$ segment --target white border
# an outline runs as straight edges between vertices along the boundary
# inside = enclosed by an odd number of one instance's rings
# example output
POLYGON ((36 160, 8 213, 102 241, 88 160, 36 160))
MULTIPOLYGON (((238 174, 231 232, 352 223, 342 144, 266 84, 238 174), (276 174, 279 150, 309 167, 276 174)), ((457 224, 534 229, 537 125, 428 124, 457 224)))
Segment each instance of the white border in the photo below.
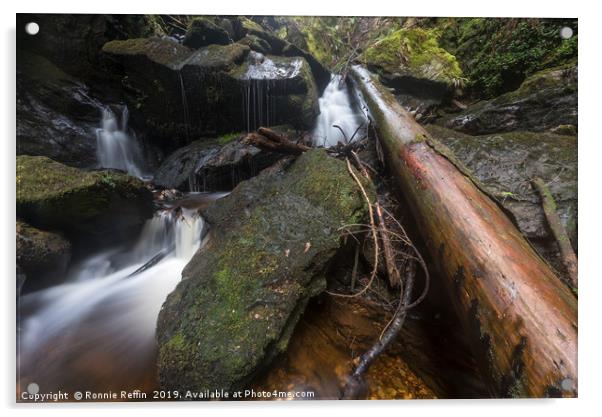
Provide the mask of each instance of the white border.
POLYGON ((601 193, 599 168, 602 164, 602 136, 600 132, 600 83, 600 30, 602 18, 595 10, 594 2, 582 3, 564 1, 528 2, 521 0, 507 0, 496 2, 451 0, 409 1, 375 0, 353 3, 341 0, 304 0, 296 2, 281 0, 233 0, 225 2, 147 0, 140 3, 110 0, 100 2, 64 1, 9 1, 2 2, 3 56, 1 68, 2 111, 0 125, 2 132, 1 206, 2 236, 1 265, 4 272, 3 285, 4 336, 0 345, 3 375, 0 379, 1 404, 9 414, 79 415, 84 414, 104 416, 109 412, 163 416, 167 413, 182 415, 222 415, 259 414, 265 416, 330 414, 335 413, 349 417, 382 414, 399 414, 427 416, 458 415, 484 417, 522 415, 528 412, 549 416, 592 414, 592 410, 602 408, 595 403, 599 395, 601 366, 600 322, 602 291, 599 264, 602 233, 600 226, 601 193), (265 403, 191 403, 103 404, 85 405, 75 404, 36 406, 15 404, 15 348, 14 299, 15 241, 14 237, 15 199, 15 12, 88 13, 166 13, 189 14, 345 15, 542 17, 579 17, 579 251, 580 267, 579 328, 579 400, 461 400, 408 401, 265 403))

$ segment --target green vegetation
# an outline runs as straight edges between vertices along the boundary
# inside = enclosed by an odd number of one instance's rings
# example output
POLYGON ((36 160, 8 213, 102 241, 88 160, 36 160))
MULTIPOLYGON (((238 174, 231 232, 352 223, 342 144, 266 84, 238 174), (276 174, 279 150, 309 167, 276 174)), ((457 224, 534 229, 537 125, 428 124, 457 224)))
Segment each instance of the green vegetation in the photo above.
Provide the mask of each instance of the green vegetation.
POLYGON ((441 45, 456 56, 469 80, 469 86, 474 96, 489 98, 517 88, 526 77, 542 69, 558 66, 576 60, 577 56, 577 21, 569 19, 502 19, 480 18, 443 18, 436 23, 441 32, 441 45), (560 37, 560 29, 565 26, 572 27, 574 34, 572 38, 564 40, 560 37))
MULTIPOLYGON (((367 210, 357 185, 351 177, 344 162, 331 157, 323 150, 313 150, 302 154, 289 169, 266 172, 241 184, 230 195, 203 212, 215 231, 211 245, 207 245, 200 256, 195 256, 183 272, 184 278, 167 300, 158 320, 158 332, 160 353, 159 364, 161 383, 174 388, 186 386, 201 389, 237 387, 254 370, 286 348, 293 329, 309 298, 321 292, 325 288, 324 269, 341 244, 341 225, 362 222, 367 210)), ((374 195, 374 187, 366 181, 365 186, 369 195, 374 195)))
POLYGON ((364 51, 362 57, 363 61, 370 66, 378 67, 391 74, 397 73, 444 83, 453 86, 460 86, 463 82, 462 70, 455 57, 439 46, 437 39, 438 31, 434 29, 411 28, 413 29, 400 29, 378 40, 364 51))
POLYGON ((229 143, 238 138, 241 136, 241 132, 233 132, 231 133, 223 134, 217 138, 217 142, 222 145, 229 143))
POLYGON ((151 209, 152 196, 140 180, 118 172, 108 171, 98 171, 88 172, 61 164, 45 157, 21 155, 17 157, 16 188, 16 202, 19 215, 33 225, 54 227, 60 230, 92 230, 97 227, 96 220, 107 215, 107 211, 120 202, 136 204, 138 201, 143 207, 146 201, 151 209))
POLYGON ((381 18, 345 17, 291 17, 286 19, 286 39, 299 47, 308 51, 331 70, 338 72, 346 65, 350 58, 356 58, 363 48, 381 36, 385 35, 400 27, 401 18, 381 18))
POLYGON ((138 39, 116 40, 108 42, 103 46, 102 51, 109 54, 134 57, 137 56, 145 56, 151 61, 175 70, 180 69, 193 52, 187 47, 171 42, 165 42, 159 38, 136 38, 138 39))

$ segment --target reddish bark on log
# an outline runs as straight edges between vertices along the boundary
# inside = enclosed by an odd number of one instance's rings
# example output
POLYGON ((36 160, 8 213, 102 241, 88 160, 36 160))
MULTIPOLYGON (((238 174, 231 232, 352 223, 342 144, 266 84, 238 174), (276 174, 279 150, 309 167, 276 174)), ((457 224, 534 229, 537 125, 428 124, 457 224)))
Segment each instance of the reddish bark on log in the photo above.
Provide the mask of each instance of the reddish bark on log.
POLYGON ((494 396, 536 397, 577 395, 577 300, 523 237, 520 232, 494 201, 482 192, 445 157, 434 150, 425 139, 429 135, 397 102, 393 96, 365 68, 354 66, 351 75, 371 112, 389 169, 410 205, 431 256, 445 281, 456 308, 462 318, 494 396))

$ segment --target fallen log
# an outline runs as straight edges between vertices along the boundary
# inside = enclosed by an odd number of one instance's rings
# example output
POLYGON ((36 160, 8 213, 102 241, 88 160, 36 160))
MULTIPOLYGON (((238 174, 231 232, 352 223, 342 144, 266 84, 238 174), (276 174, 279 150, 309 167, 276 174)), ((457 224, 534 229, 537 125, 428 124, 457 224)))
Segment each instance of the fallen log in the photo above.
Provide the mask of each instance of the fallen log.
POLYGON ((541 197, 543 210, 550 229, 558 244, 562 260, 569 278, 571 284, 575 289, 578 288, 578 264, 577 259, 569 238, 565 229, 556 210, 556 204, 552 195, 549 189, 541 178, 535 178, 531 181, 541 197))
POLYGON ((353 66, 350 75, 368 107, 389 169, 409 204, 430 254, 447 286, 454 304, 465 325, 492 395, 518 397, 577 396, 577 300, 544 260, 536 253, 495 201, 485 194, 445 156, 432 146, 427 133, 397 102, 395 98, 363 67, 353 66))

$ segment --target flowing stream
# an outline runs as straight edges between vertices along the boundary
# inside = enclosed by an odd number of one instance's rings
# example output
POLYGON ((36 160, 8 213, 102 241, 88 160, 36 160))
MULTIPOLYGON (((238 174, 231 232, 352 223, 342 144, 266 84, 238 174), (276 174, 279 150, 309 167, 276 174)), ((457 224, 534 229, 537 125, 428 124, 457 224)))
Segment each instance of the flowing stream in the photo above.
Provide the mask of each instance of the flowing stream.
MULTIPOLYGON (((157 387, 156 363, 157 349, 155 338, 157 316, 165 299, 180 280, 182 270, 202 244, 204 222, 198 213, 200 208, 222 197, 225 193, 193 193, 162 207, 148 220, 133 244, 101 250, 71 266, 62 284, 19 296, 18 301, 17 390, 24 390, 31 383, 39 384, 41 392, 86 390, 101 392, 138 389, 148 393, 157 387)), ((388 320, 380 312, 374 315, 364 306, 353 304, 342 305, 337 301, 322 297, 320 302, 313 301, 297 328, 288 350, 252 384, 256 389, 310 389, 317 392, 316 398, 337 399, 350 373, 353 356, 369 347, 388 320)), ((333 76, 319 101, 320 114, 313 132, 315 145, 330 147, 349 139, 366 120, 339 76, 333 76)), ((129 132, 127 107, 118 118, 108 107, 103 110, 102 127, 97 131, 98 159, 102 167, 121 169, 142 179, 146 176, 141 149, 134 135, 129 132)), ((428 398, 447 393, 417 376, 399 355, 383 355, 368 375, 369 398, 428 398)), ((252 90, 258 86, 250 86, 244 99, 258 101, 247 108, 258 116, 249 117, 249 124, 269 121, 273 114, 272 104, 258 99, 265 92, 252 90)), ((450 369, 456 375, 465 373, 466 365, 450 369)), ((421 345, 413 350, 420 353, 426 348, 421 345)))
POLYGON ((110 108, 106 107, 102 109, 102 116, 101 127, 96 131, 97 149, 97 156, 99 164, 101 168, 112 168, 122 170, 133 176, 140 178, 147 178, 148 174, 145 169, 144 159, 141 148, 134 133, 129 131, 128 126, 129 112, 126 106, 123 106, 120 120, 110 108))
MULTIPOLYGON (((346 84, 341 82, 341 76, 337 75, 333 75, 330 82, 327 86, 319 100, 319 106, 320 112, 313 132, 314 146, 334 147, 339 142, 345 143, 346 139, 350 142, 356 130, 365 122, 365 117, 354 104, 348 88, 346 84), (335 125, 341 128, 334 127, 335 125), (344 136, 341 130, 345 133, 344 136)), ((359 135, 358 133, 353 140, 358 139, 359 135)))
POLYGON ((19 384, 22 389, 32 382, 37 383, 45 392, 59 389, 141 389, 154 387, 157 383, 153 365, 156 353, 155 332, 156 321, 161 305, 180 279, 182 270, 200 246, 204 223, 197 209, 224 194, 191 194, 181 203, 158 211, 144 226, 136 243, 128 248, 113 248, 96 254, 72 266, 63 284, 21 296, 19 300, 18 345, 19 384))

